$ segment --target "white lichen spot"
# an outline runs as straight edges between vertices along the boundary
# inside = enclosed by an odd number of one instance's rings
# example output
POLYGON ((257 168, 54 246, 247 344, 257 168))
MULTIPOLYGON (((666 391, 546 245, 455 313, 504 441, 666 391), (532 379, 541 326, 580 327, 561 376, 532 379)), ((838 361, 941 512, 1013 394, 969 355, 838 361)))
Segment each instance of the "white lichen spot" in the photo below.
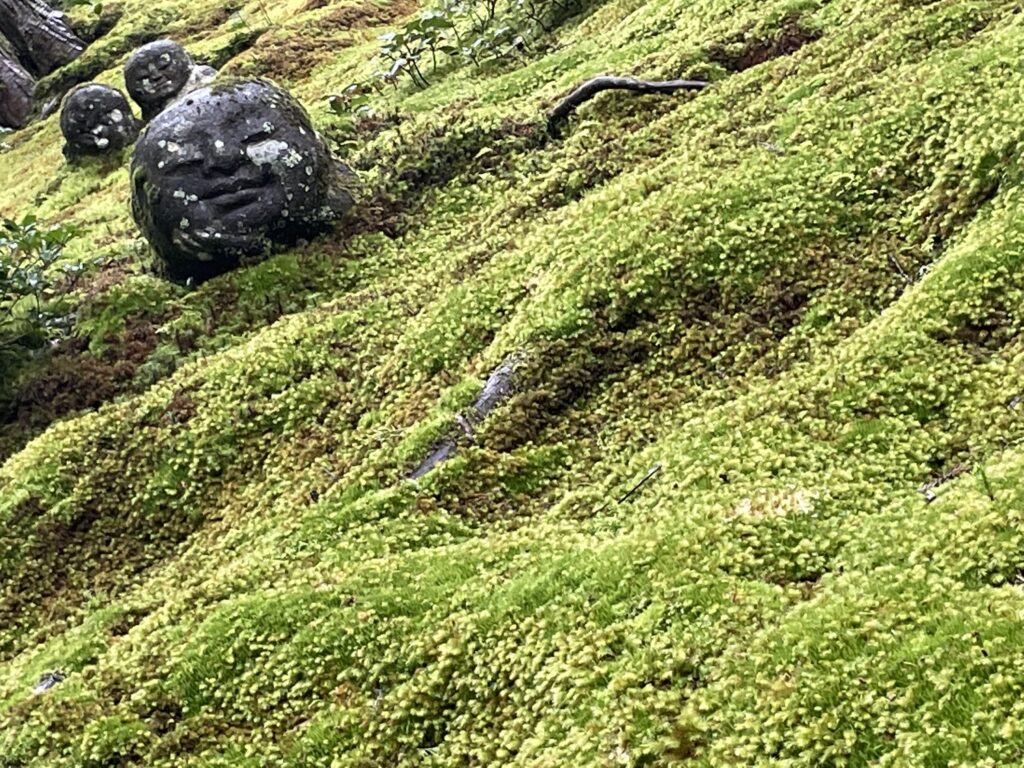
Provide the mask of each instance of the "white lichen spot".
POLYGON ((186 218, 182 218, 178 227, 182 230, 188 230, 190 226, 190 221, 186 218))
POLYGON ((169 153, 176 154, 181 151, 181 146, 173 141, 168 141, 166 144, 166 149, 169 153))
POLYGON ((312 166, 306 166, 305 168, 305 172, 307 176, 312 176, 314 172, 314 170, 312 166))
POLYGON ((110 112, 110 118, 112 122, 117 123, 122 123, 124 120, 124 115, 120 109, 115 109, 110 112))
POLYGON ((258 165, 277 165, 284 161, 284 159, 290 148, 288 144, 278 140, 268 139, 251 145, 246 148, 246 154, 252 162, 258 165))
POLYGON ((96 141, 96 146, 104 150, 110 143, 109 139, 100 137, 96 141))
POLYGON ((215 140, 214 145, 215 149, 219 150, 223 150, 224 146, 225 146, 223 141, 218 139, 219 140, 215 140))
POLYGON ((186 199, 186 194, 183 189, 176 189, 173 193, 173 197, 176 199, 186 199))

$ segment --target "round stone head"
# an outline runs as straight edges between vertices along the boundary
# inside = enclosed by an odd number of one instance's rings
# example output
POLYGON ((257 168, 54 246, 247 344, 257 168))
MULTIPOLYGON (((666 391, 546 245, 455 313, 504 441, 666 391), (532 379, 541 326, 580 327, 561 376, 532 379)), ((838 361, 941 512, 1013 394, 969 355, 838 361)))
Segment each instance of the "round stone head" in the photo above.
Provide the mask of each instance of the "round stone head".
POLYGON ((132 143, 138 135, 139 125, 124 94, 120 91, 105 85, 91 83, 74 88, 64 99, 60 117, 60 126, 65 139, 64 154, 69 159, 92 155, 99 155, 120 150, 132 143))
POLYGON ((307 113, 290 94, 265 80, 236 80, 200 88, 171 105, 151 122, 136 146, 132 160, 132 210, 136 221, 165 265, 167 276, 174 280, 199 282, 269 255, 278 245, 288 245, 324 230, 353 204, 351 172, 338 162, 312 126, 307 113))
POLYGON ((141 106, 144 119, 150 119, 174 99, 188 83, 195 66, 191 57, 181 45, 171 40, 163 39, 142 46, 129 57, 124 68, 126 86, 130 95, 141 106))

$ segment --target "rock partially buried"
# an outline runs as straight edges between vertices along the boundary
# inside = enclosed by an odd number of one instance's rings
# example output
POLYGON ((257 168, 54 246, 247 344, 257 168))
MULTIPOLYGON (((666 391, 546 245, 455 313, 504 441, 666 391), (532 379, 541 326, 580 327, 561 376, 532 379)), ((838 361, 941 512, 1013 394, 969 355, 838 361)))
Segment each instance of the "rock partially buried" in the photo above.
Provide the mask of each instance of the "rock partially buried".
POLYGON ((64 155, 70 161, 86 156, 94 156, 119 151, 134 142, 139 132, 139 125, 124 94, 118 90, 105 85, 91 83, 74 88, 64 99, 60 117, 60 126, 65 139, 64 155))
POLYGON ((216 70, 206 66, 197 66, 186 49, 173 40, 161 39, 140 47, 128 59, 124 68, 126 86, 130 95, 141 107, 144 120, 150 120, 177 98, 210 82, 217 74, 216 70))
POLYGON ((150 123, 136 146, 132 159, 132 212, 137 223, 164 264, 167 277, 178 282, 201 282, 237 267, 263 259, 276 249, 322 232, 353 205, 354 174, 333 157, 324 140, 316 133, 305 110, 288 92, 265 80, 235 80, 203 87, 173 104, 150 123))

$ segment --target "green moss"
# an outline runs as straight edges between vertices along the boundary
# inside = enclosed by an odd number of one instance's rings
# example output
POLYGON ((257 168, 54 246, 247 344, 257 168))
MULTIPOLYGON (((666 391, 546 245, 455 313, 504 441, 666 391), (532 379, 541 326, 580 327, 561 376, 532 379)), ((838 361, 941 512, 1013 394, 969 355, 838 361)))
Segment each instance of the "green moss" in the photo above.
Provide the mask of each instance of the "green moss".
POLYGON ((1021 487, 1022 291, 1020 18, 1012 2, 608 0, 565 22, 518 61, 440 69, 426 90, 405 84, 373 97, 377 117, 354 126, 331 112, 326 98, 374 72, 375 36, 416 6, 373 2, 200 4, 128 2, 107 36, 59 79, 88 74, 117 85, 122 56, 139 36, 179 34, 202 60, 223 62, 230 73, 285 78, 365 178, 364 206, 337 233, 186 292, 155 281, 127 210, 126 171, 94 164, 64 169, 54 117, 10 137, 0 211, 74 222, 85 230, 68 257, 105 259, 103 278, 84 292, 78 332, 96 355, 122 355, 119 335, 148 322, 156 340, 123 388, 96 411, 60 420, 0 466, 0 765, 307 766, 426 765, 1013 765, 1021 747, 1021 487), (579 81, 604 70, 655 77, 712 76, 716 85, 700 95, 661 100, 606 93, 580 109, 562 141, 545 139, 543 112, 579 81), (441 468, 414 484, 406 476, 471 401, 488 374, 512 352, 523 354, 517 390, 441 468), (30 694, 41 673, 61 667, 69 679, 40 697, 30 694), (664 468, 625 499, 656 462, 664 468))

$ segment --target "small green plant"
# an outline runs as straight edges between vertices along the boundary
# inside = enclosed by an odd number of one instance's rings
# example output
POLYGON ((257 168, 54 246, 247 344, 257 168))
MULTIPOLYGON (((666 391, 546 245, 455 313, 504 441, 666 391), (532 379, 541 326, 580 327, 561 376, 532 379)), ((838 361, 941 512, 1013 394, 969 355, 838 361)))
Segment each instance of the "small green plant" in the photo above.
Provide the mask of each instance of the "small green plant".
POLYGON ((11 145, 5 141, 4 141, 2 137, 13 132, 12 130, 8 128, 0 127, 0 154, 10 150, 11 149, 11 145))
POLYGON ((399 29, 381 36, 379 58, 384 66, 374 74, 374 85, 397 87, 402 76, 407 75, 417 87, 427 88, 430 84, 425 72, 427 61, 430 73, 435 73, 443 60, 454 66, 466 63, 479 67, 490 61, 509 60, 530 48, 530 42, 552 31, 560 21, 583 9, 584 4, 579 0, 449 0, 441 6, 423 11, 399 29))
MULTIPOLYGON (((342 119, 341 131, 354 136, 360 123, 378 116, 372 105, 373 96, 384 92, 389 85, 397 90, 404 75, 418 88, 428 88, 431 83, 428 74, 436 74, 442 65, 459 66, 468 63, 480 68, 488 63, 518 58, 539 35, 551 32, 558 20, 582 9, 582 0, 508 0, 448 0, 442 6, 423 11, 400 28, 380 36, 379 60, 382 66, 367 80, 352 83, 341 92, 327 97, 332 111, 342 119)), ((354 139, 341 145, 355 144, 354 139)))
POLYGON ((73 318, 65 301, 68 293, 87 270, 87 266, 80 262, 64 262, 58 265, 67 243, 79 233, 72 225, 41 226, 36 217, 29 214, 19 221, 4 219, 0 224, 0 349, 8 349, 14 346, 38 346, 59 339, 70 330, 73 318))
POLYGON ((352 83, 340 93, 328 96, 327 100, 331 109, 340 119, 337 128, 338 138, 334 139, 337 150, 344 153, 358 146, 358 131, 360 124, 376 117, 377 113, 371 103, 372 96, 376 89, 374 83, 352 83))

